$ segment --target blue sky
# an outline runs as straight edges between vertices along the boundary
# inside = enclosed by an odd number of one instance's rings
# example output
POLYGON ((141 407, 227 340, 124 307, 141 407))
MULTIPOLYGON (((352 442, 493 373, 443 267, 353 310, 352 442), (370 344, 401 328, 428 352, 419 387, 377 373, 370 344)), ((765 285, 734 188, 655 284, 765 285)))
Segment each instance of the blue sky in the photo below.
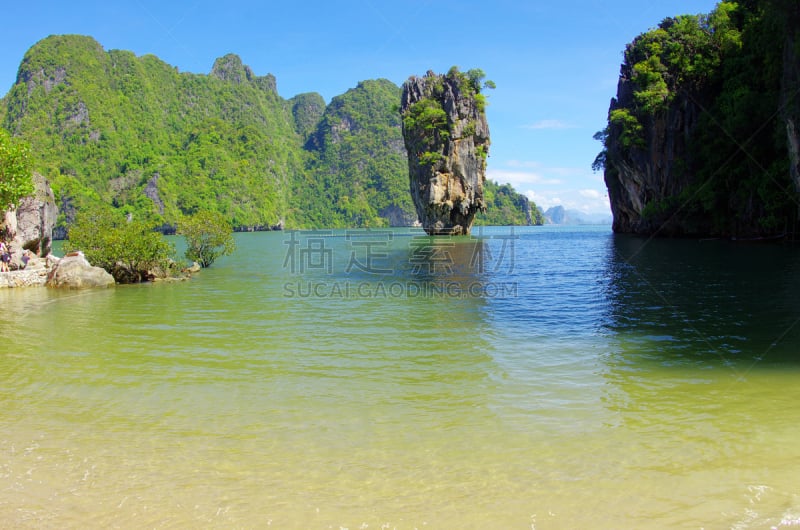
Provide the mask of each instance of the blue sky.
POLYGON ((511 183, 545 209, 558 204, 587 213, 609 213, 606 191, 601 174, 593 173, 590 166, 601 146, 591 136, 604 127, 610 100, 614 95, 624 45, 669 15, 707 13, 715 7, 717 0, 628 0, 609 2, 594 0, 529 1, 415 0, 389 2, 376 0, 326 1, 174 1, 133 0, 124 2, 73 0, 68 2, 31 0, 11 3, 3 8, 4 27, 0 40, 0 93, 5 94, 15 82, 17 68, 25 52, 37 41, 51 34, 80 34, 93 36, 107 49, 129 49, 138 55, 153 54, 184 72, 209 73, 215 59, 229 52, 239 54, 257 75, 275 74, 280 95, 287 99, 299 93, 317 91, 328 101, 366 79, 386 78, 400 85, 411 75, 423 75, 428 69, 443 73, 453 66, 483 69, 498 88, 487 92, 490 102, 487 112, 492 138, 488 176, 501 183, 511 183))

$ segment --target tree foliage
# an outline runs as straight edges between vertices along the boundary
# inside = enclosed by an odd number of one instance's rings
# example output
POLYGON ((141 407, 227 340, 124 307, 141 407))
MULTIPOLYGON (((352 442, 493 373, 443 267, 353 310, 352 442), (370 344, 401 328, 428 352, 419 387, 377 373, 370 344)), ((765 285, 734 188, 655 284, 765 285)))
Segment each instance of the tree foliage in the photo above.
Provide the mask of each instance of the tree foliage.
POLYGON ((0 210, 4 210, 18 203, 21 198, 31 194, 34 190, 31 167, 30 150, 26 143, 13 139, 7 131, 0 129, 0 210))
POLYGON ((307 163, 306 175, 296 183, 294 207, 304 212, 304 221, 300 227, 380 227, 389 225, 387 212, 394 209, 409 219, 416 217, 408 188, 408 171, 399 118, 396 109, 400 99, 400 88, 386 79, 361 81, 356 87, 333 99, 326 109, 308 145, 310 157, 307 163))
POLYGON ((185 254, 186 258, 197 263, 204 268, 208 267, 220 257, 231 254, 235 249, 235 242, 232 235, 233 229, 229 221, 220 212, 206 211, 201 211, 179 220, 178 233, 186 238, 187 248, 185 254))
POLYGON ((174 272, 175 266, 173 261, 174 249, 155 228, 152 223, 145 220, 130 220, 109 208, 94 208, 80 213, 69 229, 69 239, 64 245, 65 252, 82 251, 90 263, 103 268, 109 272, 118 283, 136 283, 146 281, 159 276, 166 276, 174 272))
POLYGON ((544 217, 535 203, 523 195, 516 192, 510 184, 501 185, 491 179, 487 179, 484 185, 484 198, 486 205, 486 211, 476 215, 476 225, 493 225, 497 226, 514 225, 544 225, 544 217))

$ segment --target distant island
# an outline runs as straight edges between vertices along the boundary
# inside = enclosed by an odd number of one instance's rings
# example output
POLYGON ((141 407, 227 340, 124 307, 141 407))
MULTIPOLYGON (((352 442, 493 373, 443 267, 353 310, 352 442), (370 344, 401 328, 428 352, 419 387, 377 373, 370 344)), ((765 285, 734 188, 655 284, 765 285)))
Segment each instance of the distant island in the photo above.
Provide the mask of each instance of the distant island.
MULTIPOLYGON (((257 75, 233 53, 216 59, 209 75, 183 73, 152 55, 137 57, 131 51, 106 50, 90 36, 49 36, 36 44, 23 56, 15 84, 0 102, 0 126, 29 144, 34 168, 51 184, 59 211, 55 237, 63 236, 78 212, 110 205, 127 216, 158 223, 168 232, 181 217, 201 211, 221 211, 237 230, 409 226, 418 222, 409 187, 407 155, 403 141, 399 108, 401 88, 385 79, 363 81, 327 104, 318 93, 299 94, 287 100, 279 96, 274 75, 257 75)), ((536 224, 537 206, 508 186, 486 180, 487 211, 476 218, 478 224, 536 224)))
POLYGON ((612 225, 612 219, 609 214, 589 214, 574 210, 569 210, 560 205, 551 207, 542 213, 545 224, 566 225, 612 225))
POLYGON ((766 238, 797 235, 800 198, 800 3, 778 0, 767 2, 722 2, 708 15, 687 15, 664 19, 656 28, 642 34, 626 47, 616 95, 610 106, 607 126, 595 136, 604 146, 593 167, 603 170, 613 213, 613 228, 615 232, 672 236, 766 238))

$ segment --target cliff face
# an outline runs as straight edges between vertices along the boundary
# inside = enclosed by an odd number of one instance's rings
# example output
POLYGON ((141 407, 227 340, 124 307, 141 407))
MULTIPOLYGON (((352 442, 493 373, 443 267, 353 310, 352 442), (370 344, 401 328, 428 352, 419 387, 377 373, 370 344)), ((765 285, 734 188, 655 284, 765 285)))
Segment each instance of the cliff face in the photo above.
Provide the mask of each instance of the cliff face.
POLYGON ((684 16, 664 20, 657 28, 639 36, 626 48, 616 96, 610 103, 608 126, 603 135, 605 149, 598 160, 604 167, 616 232, 678 236, 753 238, 796 233, 800 226, 800 55, 797 26, 800 22, 800 6, 795 2, 773 1, 761 6, 722 1, 710 15, 684 16))
POLYGON ((430 72, 424 77, 412 77, 404 83, 401 104, 403 119, 403 136, 408 155, 409 177, 412 198, 423 227, 430 235, 447 234, 469 234, 477 212, 485 211, 484 190, 486 163, 490 141, 489 130, 484 111, 485 101, 480 93, 480 86, 458 71, 452 70, 446 75, 438 75, 430 72))
MULTIPOLYGON (((635 233, 644 234, 659 231, 665 235, 676 235, 684 232, 679 219, 660 215, 646 215, 645 209, 648 204, 661 202, 680 195, 691 181, 688 169, 691 158, 689 145, 702 110, 697 102, 704 99, 700 93, 684 93, 672 100, 664 111, 643 120, 638 138, 633 140, 626 138, 625 124, 618 122, 609 125, 607 142, 607 163, 604 178, 608 189, 613 217, 613 231, 620 233, 635 233)), ((634 88, 631 69, 626 65, 622 69, 618 85, 617 98, 611 100, 610 112, 634 107, 634 88)))
POLYGON ((787 34, 784 46, 783 67, 783 74, 781 90, 781 115, 785 125, 791 177, 795 190, 800 194, 800 32, 796 29, 800 23, 800 7, 795 6, 794 11, 789 13, 787 26, 791 29, 787 34))
POLYGON ((23 255, 23 250, 29 250, 40 257, 50 254, 53 231, 58 213, 53 191, 46 178, 36 172, 32 176, 34 184, 34 193, 30 196, 21 199, 16 209, 8 210, 3 214, 2 227, 8 238, 12 256, 12 263, 15 268, 19 268, 23 266, 21 259, 23 255))

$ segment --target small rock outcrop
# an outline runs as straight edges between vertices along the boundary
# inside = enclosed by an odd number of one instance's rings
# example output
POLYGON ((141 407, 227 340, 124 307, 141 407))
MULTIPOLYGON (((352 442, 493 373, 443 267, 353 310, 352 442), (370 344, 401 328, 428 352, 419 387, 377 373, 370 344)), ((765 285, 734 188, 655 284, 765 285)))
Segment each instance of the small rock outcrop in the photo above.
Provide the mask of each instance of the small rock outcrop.
POLYGON ((105 287, 113 286, 115 283, 113 276, 103 269, 99 267, 92 266, 81 253, 73 253, 66 256, 57 262, 51 269, 47 277, 46 285, 49 287, 69 289, 79 289, 105 287))
POLYGON ((387 220, 390 227, 412 227, 421 226, 416 216, 406 211, 397 205, 391 205, 378 212, 382 217, 387 220))
POLYGON ((163 215, 165 208, 164 203, 159 194, 158 183, 160 176, 160 172, 155 172, 151 178, 147 182, 143 192, 146 197, 152 200, 160 215, 163 215))
POLYGON ((433 235, 458 235, 470 233, 476 212, 485 211, 484 190, 486 163, 490 142, 489 129, 485 114, 485 96, 480 93, 483 72, 475 70, 463 74, 454 68, 444 76, 429 71, 424 77, 411 77, 404 83, 400 110, 403 118, 403 137, 408 156, 410 189, 420 222, 427 233, 433 235))

